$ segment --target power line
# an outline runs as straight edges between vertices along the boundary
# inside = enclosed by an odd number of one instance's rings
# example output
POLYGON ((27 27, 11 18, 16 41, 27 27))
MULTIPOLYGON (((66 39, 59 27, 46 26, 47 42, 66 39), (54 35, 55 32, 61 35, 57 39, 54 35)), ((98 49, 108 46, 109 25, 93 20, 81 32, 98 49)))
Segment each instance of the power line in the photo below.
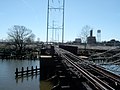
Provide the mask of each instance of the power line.
MULTIPOLYGON (((58 0, 58 2, 56 2, 53 0, 48 0, 47 16, 47 36, 46 41, 48 44, 49 40, 49 33, 51 32, 48 32, 52 29, 53 30, 52 33, 52 39, 53 41, 54 31, 55 29, 55 33, 57 29, 59 31, 60 29, 62 36, 61 35, 62 41, 63 44, 64 40, 64 12, 65 0, 58 0), (60 20, 56 20, 56 18, 51 15, 55 15, 55 13, 57 13, 57 14, 62 16, 62 18, 58 16, 57 17, 56 15, 57 19, 61 19, 60 20), (58 23, 55 23, 55 20, 57 22, 61 22, 57 24, 58 23), (59 12, 53 12, 54 11, 58 11, 59 9, 59 12)), ((58 40, 59 38, 59 33, 58 35, 58 40)))

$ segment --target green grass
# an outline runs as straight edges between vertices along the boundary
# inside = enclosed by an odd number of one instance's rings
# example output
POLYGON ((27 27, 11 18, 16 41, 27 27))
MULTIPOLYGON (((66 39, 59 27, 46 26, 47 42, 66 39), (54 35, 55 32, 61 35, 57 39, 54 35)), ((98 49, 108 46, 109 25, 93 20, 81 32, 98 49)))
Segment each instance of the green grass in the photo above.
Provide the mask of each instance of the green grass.
POLYGON ((51 82, 45 81, 40 81, 40 90, 51 90, 53 85, 52 84, 51 82))

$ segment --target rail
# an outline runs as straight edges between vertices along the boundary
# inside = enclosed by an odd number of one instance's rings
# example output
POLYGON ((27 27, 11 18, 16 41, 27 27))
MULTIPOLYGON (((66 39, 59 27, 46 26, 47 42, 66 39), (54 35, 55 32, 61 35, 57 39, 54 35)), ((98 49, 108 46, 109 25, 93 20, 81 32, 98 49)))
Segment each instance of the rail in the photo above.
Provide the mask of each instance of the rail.
POLYGON ((93 64, 95 63, 91 63, 88 61, 83 60, 77 56, 68 52, 68 51, 58 48, 55 48, 56 53, 58 53, 63 59, 67 61, 67 63, 71 64, 76 70, 77 68, 77 72, 78 70, 83 76, 84 77, 98 90, 116 90, 117 86, 115 86, 108 84, 110 82, 103 80, 86 69, 87 68, 82 67, 82 65, 77 62, 84 62, 87 66, 89 68, 93 69, 94 72, 98 73, 99 76, 100 72, 102 74, 104 74, 100 76, 105 77, 105 79, 106 79, 114 83, 114 84, 118 83, 120 87, 120 77, 118 76, 113 75, 115 74, 111 74, 100 68, 95 65, 93 64))
POLYGON ((96 77, 86 70, 72 61, 73 60, 69 60, 71 59, 69 58, 65 56, 64 56, 69 63, 74 66, 77 70, 81 72, 84 77, 86 77, 86 78, 91 84, 95 84, 93 85, 97 88, 95 89, 102 90, 116 90, 110 86, 102 81, 98 78, 96 77))

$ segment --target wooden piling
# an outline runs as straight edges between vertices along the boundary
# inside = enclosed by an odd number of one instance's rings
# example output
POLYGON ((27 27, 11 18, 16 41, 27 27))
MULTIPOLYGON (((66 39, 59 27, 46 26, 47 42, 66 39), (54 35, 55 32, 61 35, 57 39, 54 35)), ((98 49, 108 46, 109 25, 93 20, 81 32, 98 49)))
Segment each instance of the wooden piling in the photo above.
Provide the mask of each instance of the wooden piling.
POLYGON ((22 69, 21 74, 23 77, 24 70, 23 66, 22 69))
POLYGON ((33 65, 31 68, 31 73, 33 76, 33 65))
POLYGON ((29 70, 27 66, 27 68, 27 74, 28 76, 28 72, 29 70))
POLYGON ((16 68, 16 72, 15 73, 17 78, 18 76, 18 68, 16 68))
POLYGON ((36 67, 36 75, 37 73, 37 65, 36 67))
POLYGON ((26 70, 25 70, 23 66, 20 72, 19 70, 18 72, 18 68, 16 68, 16 73, 15 71, 16 78, 19 76, 27 75, 28 77, 29 74, 34 75, 35 72, 36 76, 39 71, 40 73, 40 68, 39 68, 36 66, 35 70, 32 65, 31 69, 32 70, 28 69, 28 66, 26 70))

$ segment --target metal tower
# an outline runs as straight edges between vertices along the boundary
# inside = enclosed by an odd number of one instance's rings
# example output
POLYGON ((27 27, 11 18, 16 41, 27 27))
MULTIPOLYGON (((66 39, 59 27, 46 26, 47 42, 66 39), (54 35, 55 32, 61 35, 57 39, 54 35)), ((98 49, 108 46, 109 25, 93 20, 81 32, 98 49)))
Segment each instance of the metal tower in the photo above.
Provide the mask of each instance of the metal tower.
POLYGON ((60 40, 59 39, 63 42, 62 43, 64 42, 64 12, 65 0, 48 0, 47 16, 47 38, 46 39, 47 45, 49 41, 50 43, 50 38, 52 42, 56 42, 60 40), (58 38, 58 40, 56 40, 56 39, 56 34, 58 38), (61 36, 61 39, 58 37, 61 36), (54 38, 55 36, 55 40, 54 38))
POLYGON ((97 42, 101 42, 101 30, 97 30, 97 42))

